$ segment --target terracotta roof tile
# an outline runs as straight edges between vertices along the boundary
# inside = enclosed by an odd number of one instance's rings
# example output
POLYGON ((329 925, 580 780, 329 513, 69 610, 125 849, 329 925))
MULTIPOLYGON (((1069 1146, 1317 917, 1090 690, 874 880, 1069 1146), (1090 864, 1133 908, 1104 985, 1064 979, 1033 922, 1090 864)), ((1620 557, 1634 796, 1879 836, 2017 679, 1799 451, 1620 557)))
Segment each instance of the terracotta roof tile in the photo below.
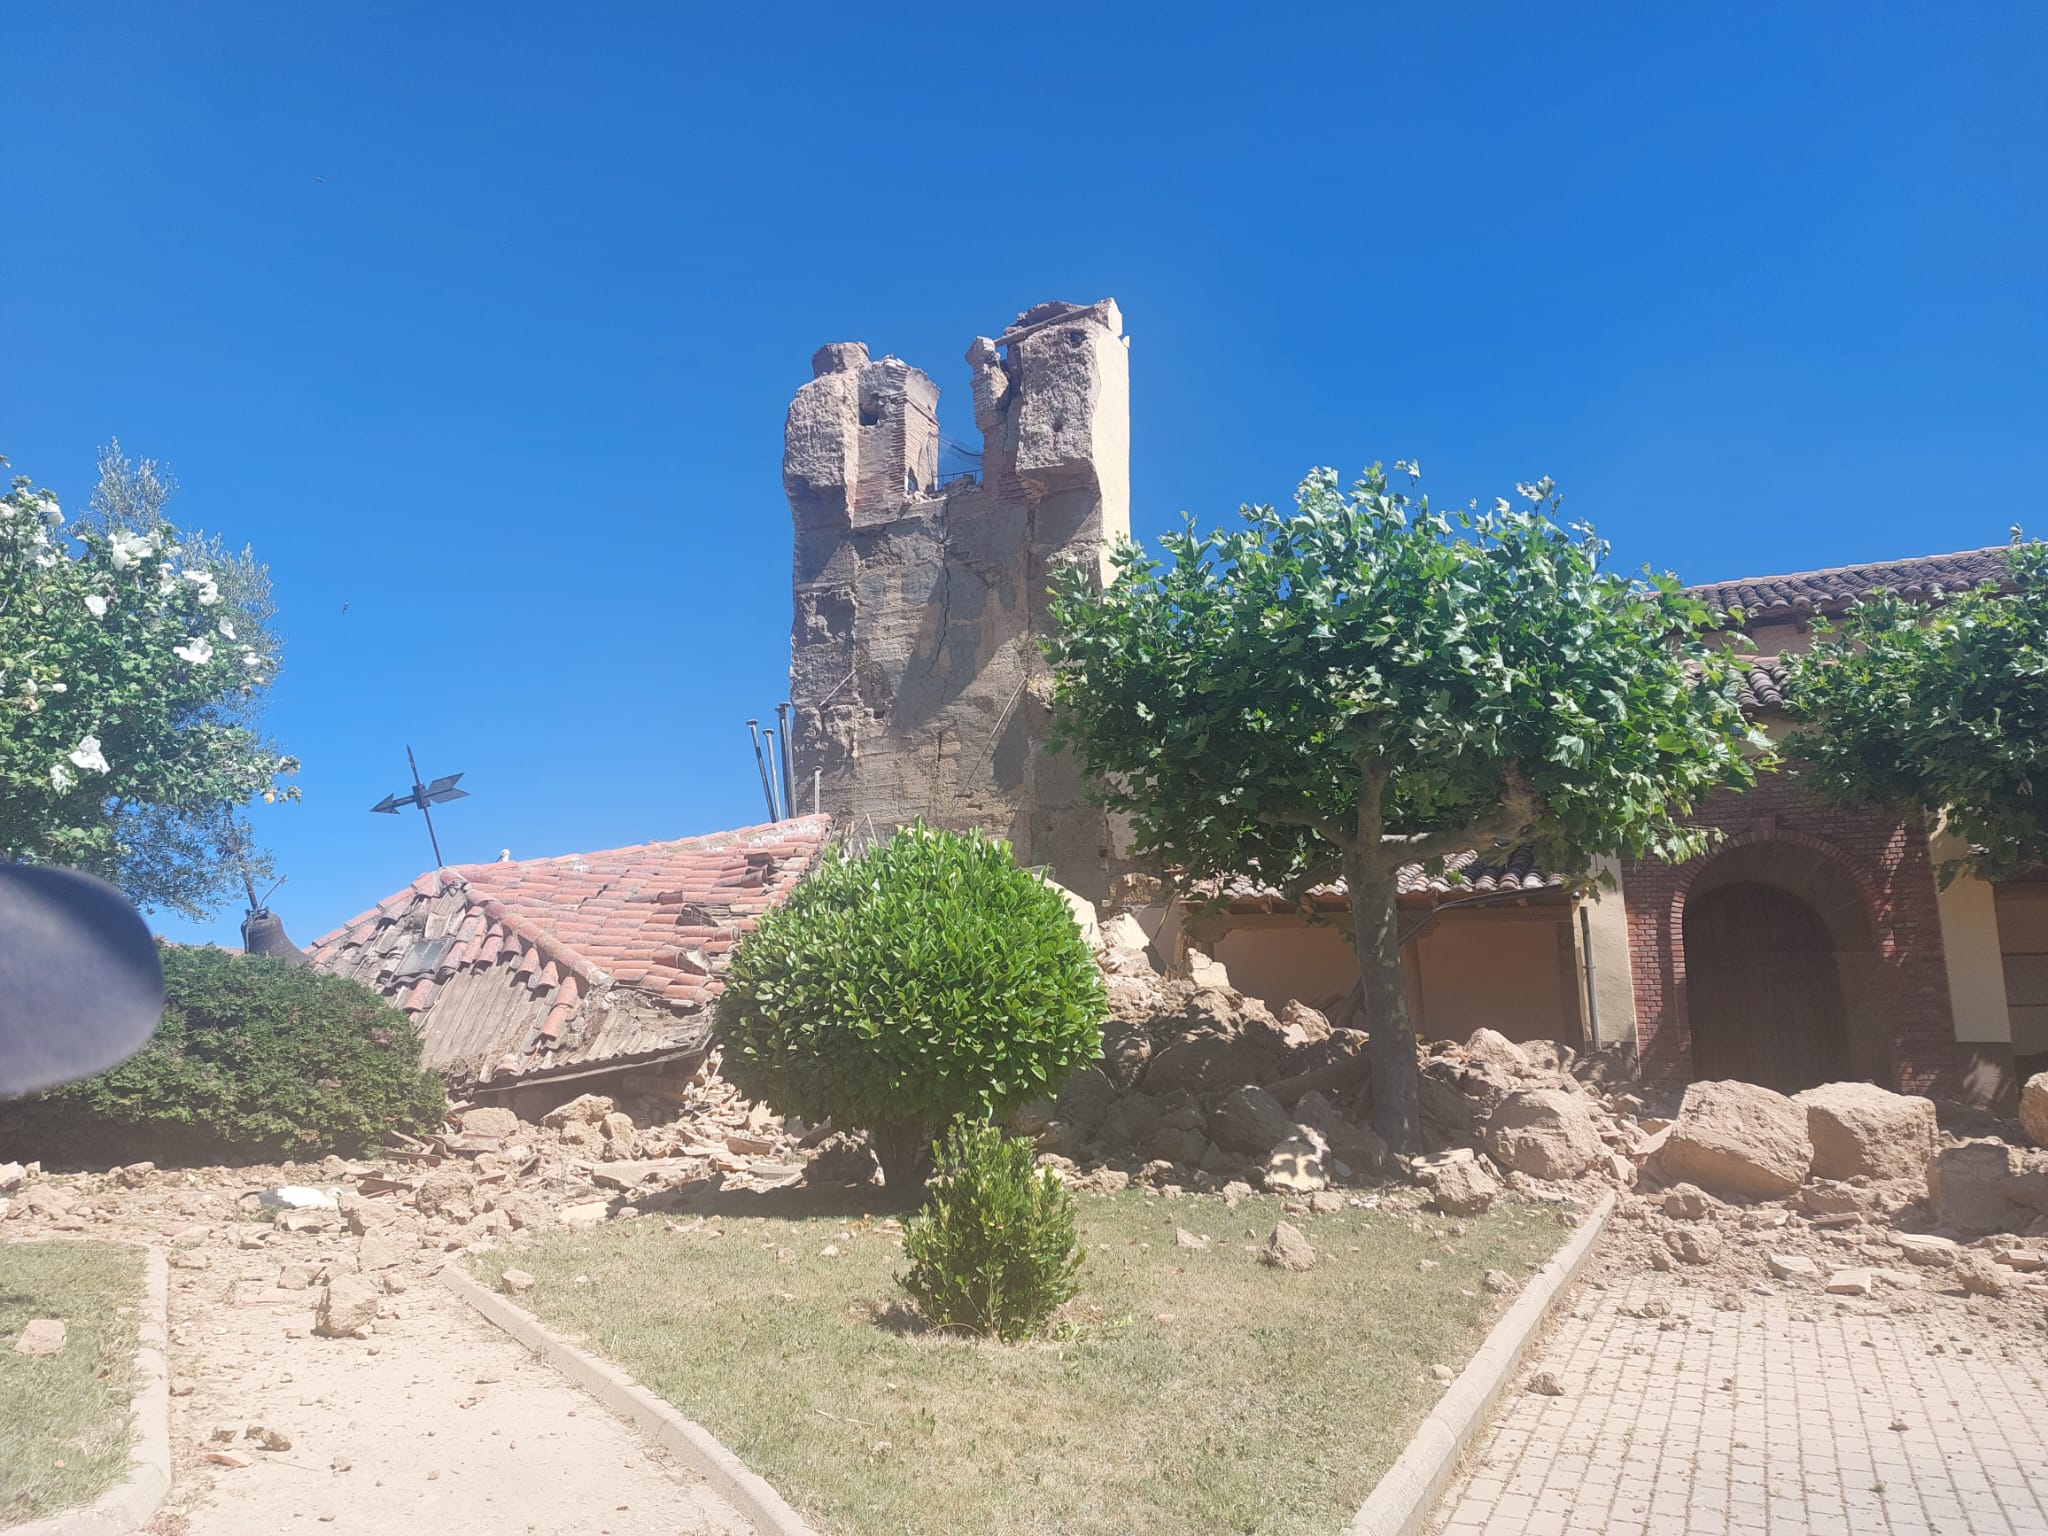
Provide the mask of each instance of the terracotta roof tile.
POLYGON ((1877 589, 1893 590, 1908 598, 1927 599, 1989 581, 2004 585, 2009 580, 2003 546, 1976 550, 1846 566, 1785 575, 1749 577, 1690 586, 1688 591, 1720 612, 1741 608, 1750 619, 1795 617, 1817 612, 1836 612, 1877 589))
POLYGON ((704 1008, 720 988, 719 974, 737 936, 754 926, 755 915, 781 900, 817 858, 829 833, 829 818, 819 816, 705 836, 560 857, 452 867, 427 874, 308 947, 316 966, 369 982, 417 1013, 427 1061, 453 1076, 479 1081, 500 1070, 523 1072, 674 1053, 683 1037, 701 1038, 701 1026, 676 1016, 704 1008), (430 977, 397 979, 394 972, 432 917, 437 934, 456 935, 430 977), (471 978, 492 971, 527 983, 518 994, 505 994, 502 979, 481 1009, 462 1000, 477 997, 471 978), (606 1008, 590 1006, 594 994, 613 991, 606 1008), (383 940, 376 937, 395 922, 402 931, 383 940), (448 903, 458 901, 463 913, 452 921, 448 903))
MULTIPOLYGON (((1520 845, 1504 851, 1494 850, 1483 859, 1475 850, 1449 855, 1442 872, 1431 874, 1420 863, 1402 866, 1396 874, 1397 893, 1402 897, 1454 900, 1473 896, 1564 891, 1564 880, 1537 867, 1531 847, 1520 845)), ((1241 912, 1273 912, 1305 907, 1328 911, 1344 910, 1348 905, 1348 888, 1342 879, 1311 888, 1298 903, 1290 903, 1278 889, 1241 875, 1224 883, 1219 894, 1229 910, 1241 912)), ((1200 894, 1189 899, 1197 904, 1208 898, 1200 894)))

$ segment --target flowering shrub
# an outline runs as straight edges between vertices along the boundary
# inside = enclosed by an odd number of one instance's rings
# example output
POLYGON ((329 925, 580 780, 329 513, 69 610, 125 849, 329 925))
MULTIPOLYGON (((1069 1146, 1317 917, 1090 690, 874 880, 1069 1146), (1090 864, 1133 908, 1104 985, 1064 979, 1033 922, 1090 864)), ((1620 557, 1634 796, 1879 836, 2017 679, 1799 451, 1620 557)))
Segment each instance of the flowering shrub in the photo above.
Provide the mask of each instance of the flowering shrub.
POLYGON ((85 868, 115 880, 138 902, 200 913, 218 901, 236 872, 222 867, 248 850, 231 808, 259 797, 269 802, 298 795, 276 781, 298 766, 264 739, 253 724, 261 691, 275 674, 279 647, 268 629, 267 582, 251 558, 227 556, 213 541, 183 536, 160 515, 167 489, 146 463, 140 472, 110 454, 93 511, 68 531, 55 495, 18 476, 0 499, 0 858, 85 868))

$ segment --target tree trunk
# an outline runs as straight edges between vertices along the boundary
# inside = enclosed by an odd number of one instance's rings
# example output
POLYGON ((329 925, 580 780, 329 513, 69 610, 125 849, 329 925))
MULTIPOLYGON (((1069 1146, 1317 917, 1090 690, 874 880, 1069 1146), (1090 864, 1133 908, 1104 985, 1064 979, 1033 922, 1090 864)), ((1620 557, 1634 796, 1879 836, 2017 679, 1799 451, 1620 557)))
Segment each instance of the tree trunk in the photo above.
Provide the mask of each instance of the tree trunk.
POLYGON ((927 1126, 909 1122, 890 1122, 869 1128, 870 1145, 883 1172, 885 1187, 899 1197, 910 1198, 923 1187, 929 1177, 932 1134, 927 1126))
POLYGON ((1344 863, 1353 921, 1353 938, 1361 975, 1371 1064, 1373 1125, 1392 1151, 1411 1154, 1422 1151, 1418 1059, 1407 1007, 1401 968, 1395 872, 1378 853, 1377 825, 1372 825, 1357 850, 1347 850, 1344 863))

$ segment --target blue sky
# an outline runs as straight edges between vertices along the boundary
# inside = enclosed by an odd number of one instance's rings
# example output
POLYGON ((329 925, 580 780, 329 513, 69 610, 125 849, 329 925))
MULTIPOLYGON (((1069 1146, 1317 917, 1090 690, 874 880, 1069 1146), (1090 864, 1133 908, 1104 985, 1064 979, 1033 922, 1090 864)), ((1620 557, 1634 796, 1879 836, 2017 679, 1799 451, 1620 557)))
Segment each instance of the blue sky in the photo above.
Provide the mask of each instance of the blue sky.
MULTIPOLYGON (((404 779, 404 744, 475 792, 439 819, 450 862, 595 849, 759 820, 760 794, 743 724, 787 691, 789 520, 778 482, 782 413, 821 341, 860 338, 929 370, 948 431, 972 442, 963 349, 1039 299, 1117 297, 1131 337, 1136 531, 1285 496, 1307 466, 1419 457, 1432 495, 1461 503, 1548 472, 1629 563, 1712 579, 1991 544, 2036 512, 2048 474, 2048 9, 2033 5, 999 7, 80 4, 25 0, 0 12, 8 100, 0 140, 0 453, 78 503, 100 442, 164 460, 183 484, 173 515, 255 547, 272 569, 287 652, 268 723, 305 762, 302 804, 257 812, 289 878, 275 905, 303 941, 391 892, 431 861, 418 823, 366 814, 404 779)), ((234 910, 210 926, 161 921, 172 936, 234 938, 234 910)))

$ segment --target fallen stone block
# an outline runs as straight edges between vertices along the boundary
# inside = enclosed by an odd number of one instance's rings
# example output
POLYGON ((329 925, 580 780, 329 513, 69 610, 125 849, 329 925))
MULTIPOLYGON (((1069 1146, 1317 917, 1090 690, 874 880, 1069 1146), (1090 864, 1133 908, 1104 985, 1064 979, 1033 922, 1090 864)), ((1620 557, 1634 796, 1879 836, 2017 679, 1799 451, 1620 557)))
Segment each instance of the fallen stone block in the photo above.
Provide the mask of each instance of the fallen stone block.
POLYGON ((34 1319, 25 1325, 14 1346, 15 1353, 27 1356, 51 1356, 60 1353, 67 1343, 68 1331, 66 1322, 56 1319, 34 1319))
POLYGON ((1305 1236, 1297 1228, 1286 1222, 1279 1222, 1274 1228, 1260 1254, 1261 1263, 1292 1272, 1299 1272, 1314 1268, 1316 1256, 1305 1236))
POLYGON ((1925 1174, 1931 1208, 1938 1224, 1975 1238, 2003 1231, 2016 1214, 2006 1200, 2006 1186, 2013 1173, 2010 1149, 2000 1141, 1976 1141, 1939 1149, 1927 1162, 1925 1174))
POLYGON ((1686 1091, 1679 1115, 1667 1133, 1660 1155, 1662 1169, 1671 1177, 1691 1181, 1714 1193, 1750 1198, 1779 1199, 1796 1193, 1814 1159, 1806 1113, 1788 1097, 1758 1085, 1735 1081, 1694 1082, 1686 1091))
POLYGON ((1771 1273, 1780 1280, 1807 1282, 1819 1282, 1823 1273, 1813 1259, 1800 1255, 1781 1254, 1774 1252, 1768 1255, 1767 1260, 1771 1273))
POLYGON ((1851 1296, 1866 1296, 1870 1294, 1874 1278, 1871 1270, 1867 1268, 1848 1268, 1835 1271, 1828 1280, 1826 1288, 1829 1294, 1851 1296))
POLYGON ((1836 1082, 1805 1090, 1792 1098, 1806 1113, 1808 1133, 1813 1145, 1812 1174, 1841 1181, 1863 1176, 1879 1180, 1921 1183, 1939 1134, 1933 1101, 1923 1097, 1900 1095, 1868 1082, 1836 1082))

